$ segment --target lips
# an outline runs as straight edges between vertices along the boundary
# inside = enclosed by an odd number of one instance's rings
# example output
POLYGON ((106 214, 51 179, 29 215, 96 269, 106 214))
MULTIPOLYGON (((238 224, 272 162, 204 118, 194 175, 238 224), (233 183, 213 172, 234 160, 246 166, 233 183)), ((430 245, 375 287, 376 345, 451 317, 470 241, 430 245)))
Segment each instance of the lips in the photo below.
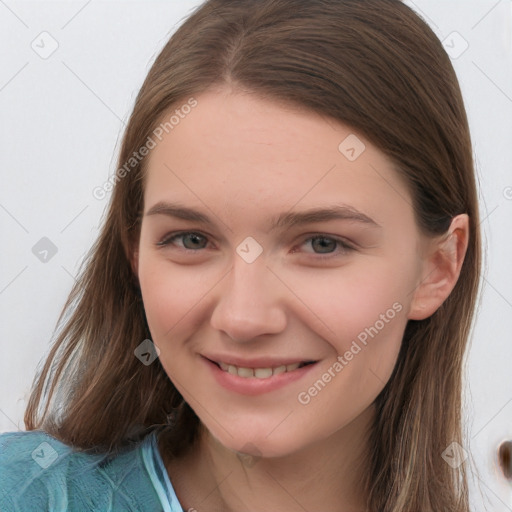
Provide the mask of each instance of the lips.
POLYGON ((319 361, 278 358, 245 359, 223 355, 217 355, 199 356, 202 363, 217 383, 230 393, 248 396, 256 396, 274 392, 287 387, 311 374, 320 362, 319 361))
POLYGON ((285 360, 278 362, 257 362, 253 361, 241 362, 234 363, 232 358, 218 359, 214 359, 206 358, 211 362, 217 365, 224 372, 244 378, 266 379, 279 374, 292 372, 305 366, 315 363, 315 361, 308 360, 289 362, 287 364, 285 360))

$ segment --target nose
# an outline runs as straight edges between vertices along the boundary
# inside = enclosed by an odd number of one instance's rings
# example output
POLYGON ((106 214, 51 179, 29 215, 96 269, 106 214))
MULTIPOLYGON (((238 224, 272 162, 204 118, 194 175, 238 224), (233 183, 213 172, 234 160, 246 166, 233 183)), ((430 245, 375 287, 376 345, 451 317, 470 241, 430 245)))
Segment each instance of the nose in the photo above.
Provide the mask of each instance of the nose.
POLYGON ((286 314, 284 308, 285 290, 282 284, 268 267, 262 255, 255 261, 249 264, 237 255, 235 255, 233 266, 226 278, 222 280, 222 286, 218 289, 219 298, 213 310, 210 322, 213 328, 226 334, 233 340, 239 342, 247 342, 265 334, 276 334, 282 332, 286 325, 286 314))

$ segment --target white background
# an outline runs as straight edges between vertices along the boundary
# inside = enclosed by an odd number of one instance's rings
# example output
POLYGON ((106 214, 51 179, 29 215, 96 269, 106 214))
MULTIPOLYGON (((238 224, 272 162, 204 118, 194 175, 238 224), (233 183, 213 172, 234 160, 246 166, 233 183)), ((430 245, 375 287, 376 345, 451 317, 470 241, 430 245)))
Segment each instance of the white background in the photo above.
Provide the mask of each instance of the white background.
MULTIPOLYGON (((153 60, 177 26, 200 1, 93 1, 29 2, 0 0, 0 44, 1 48, 0 85, 0 246, 0 432, 23 429, 23 412, 37 364, 46 353, 59 314, 72 285, 79 263, 96 238, 108 198, 100 201, 91 195, 95 186, 102 185, 115 168, 120 137, 138 91, 153 60), (57 253, 44 264, 32 253, 32 247, 45 236, 57 247, 57 253), (48 50, 52 44, 45 31, 58 43, 57 51, 44 60, 30 45, 48 50)), ((469 448, 478 470, 471 483, 472 511, 512 511, 512 484, 507 483, 496 467, 496 447, 504 439, 512 439, 512 268, 512 155, 512 0, 444 1, 418 0, 408 2, 432 27, 451 53, 465 98, 471 126, 479 180, 482 223, 487 256, 481 305, 468 359, 466 410, 469 448)))

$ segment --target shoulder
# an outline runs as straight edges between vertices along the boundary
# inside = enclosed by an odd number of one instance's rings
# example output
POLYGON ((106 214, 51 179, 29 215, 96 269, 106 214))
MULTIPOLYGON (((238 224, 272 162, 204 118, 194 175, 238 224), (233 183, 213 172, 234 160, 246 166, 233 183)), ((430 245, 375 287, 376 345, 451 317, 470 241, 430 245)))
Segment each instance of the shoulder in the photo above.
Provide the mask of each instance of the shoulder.
POLYGON ((39 466, 49 463, 50 450, 46 451, 43 449, 47 446, 59 454, 70 449, 68 446, 54 438, 45 432, 37 430, 32 431, 24 431, 0 433, 0 469, 5 470, 5 462, 9 456, 11 463, 21 460, 25 460, 25 456, 30 450, 30 457, 33 462, 39 462, 39 466), (34 453, 32 458, 32 451, 42 444, 43 452, 34 453))
POLYGON ((0 488, 0 510, 22 510, 24 506, 37 510, 45 510, 48 503, 48 493, 44 482, 47 477, 51 478, 62 468, 62 464, 56 461, 67 453, 66 446, 45 433, 40 431, 21 432, 0 433, 0 480, 2 484, 0 488))
POLYGON ((138 445, 114 455, 85 453, 61 442, 43 431, 0 433, 0 510, 8 512, 20 511, 95 510, 152 510, 144 505, 150 504, 155 511, 155 496, 138 445))

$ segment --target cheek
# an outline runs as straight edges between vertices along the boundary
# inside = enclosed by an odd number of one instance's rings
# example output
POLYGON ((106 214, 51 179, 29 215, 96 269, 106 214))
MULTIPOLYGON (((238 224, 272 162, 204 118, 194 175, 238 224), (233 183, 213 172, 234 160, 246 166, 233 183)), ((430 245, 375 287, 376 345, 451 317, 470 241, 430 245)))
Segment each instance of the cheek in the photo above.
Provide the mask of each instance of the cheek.
POLYGON ((309 326, 330 345, 330 356, 308 384, 312 388, 305 388, 302 403, 313 401, 317 404, 310 411, 328 410, 343 403, 339 410, 341 415, 350 415, 359 407, 363 409, 373 402, 391 376, 398 357, 407 320, 407 313, 416 276, 416 263, 410 257, 407 262, 390 259, 369 263, 363 262, 324 273, 318 272, 295 281, 294 290, 299 297, 304 297, 309 310, 313 311, 323 322, 318 322, 313 317, 309 326), (324 392, 322 385, 326 380, 331 391, 324 392), (316 399, 317 394, 323 396, 316 399))
MULTIPOLYGON (((304 414, 311 418, 323 418, 329 425, 315 424, 319 432, 324 428, 335 430, 351 421, 371 405, 389 380, 397 361, 407 320, 405 307, 397 298, 395 291, 389 291, 385 286, 379 289, 374 285, 367 288, 361 282, 358 287, 343 293, 334 294, 336 301, 324 301, 325 321, 337 335, 323 338, 332 346, 331 355, 311 378, 306 382, 297 398, 298 403, 304 406, 304 414)), ((318 298, 318 308, 321 302, 318 298)))
MULTIPOLYGON (((349 349, 353 340, 359 340, 363 343, 379 334, 384 334, 378 339, 399 338, 406 322, 406 312, 412 298, 411 291, 414 287, 415 277, 415 264, 400 262, 394 264, 389 261, 381 260, 373 262, 363 261, 334 269, 324 270, 313 270, 300 276, 285 275, 284 280, 288 283, 293 283, 291 287, 307 308, 310 327, 331 344, 340 354, 349 349)), ((302 319, 307 318, 303 312, 302 319)), ((300 316, 298 309, 295 313, 300 316)))
POLYGON ((205 284, 201 280, 201 273, 191 266, 178 269, 170 262, 160 257, 156 257, 141 252, 139 263, 139 280, 147 319, 151 332, 157 343, 186 317, 200 301, 201 297, 204 293, 205 284))

